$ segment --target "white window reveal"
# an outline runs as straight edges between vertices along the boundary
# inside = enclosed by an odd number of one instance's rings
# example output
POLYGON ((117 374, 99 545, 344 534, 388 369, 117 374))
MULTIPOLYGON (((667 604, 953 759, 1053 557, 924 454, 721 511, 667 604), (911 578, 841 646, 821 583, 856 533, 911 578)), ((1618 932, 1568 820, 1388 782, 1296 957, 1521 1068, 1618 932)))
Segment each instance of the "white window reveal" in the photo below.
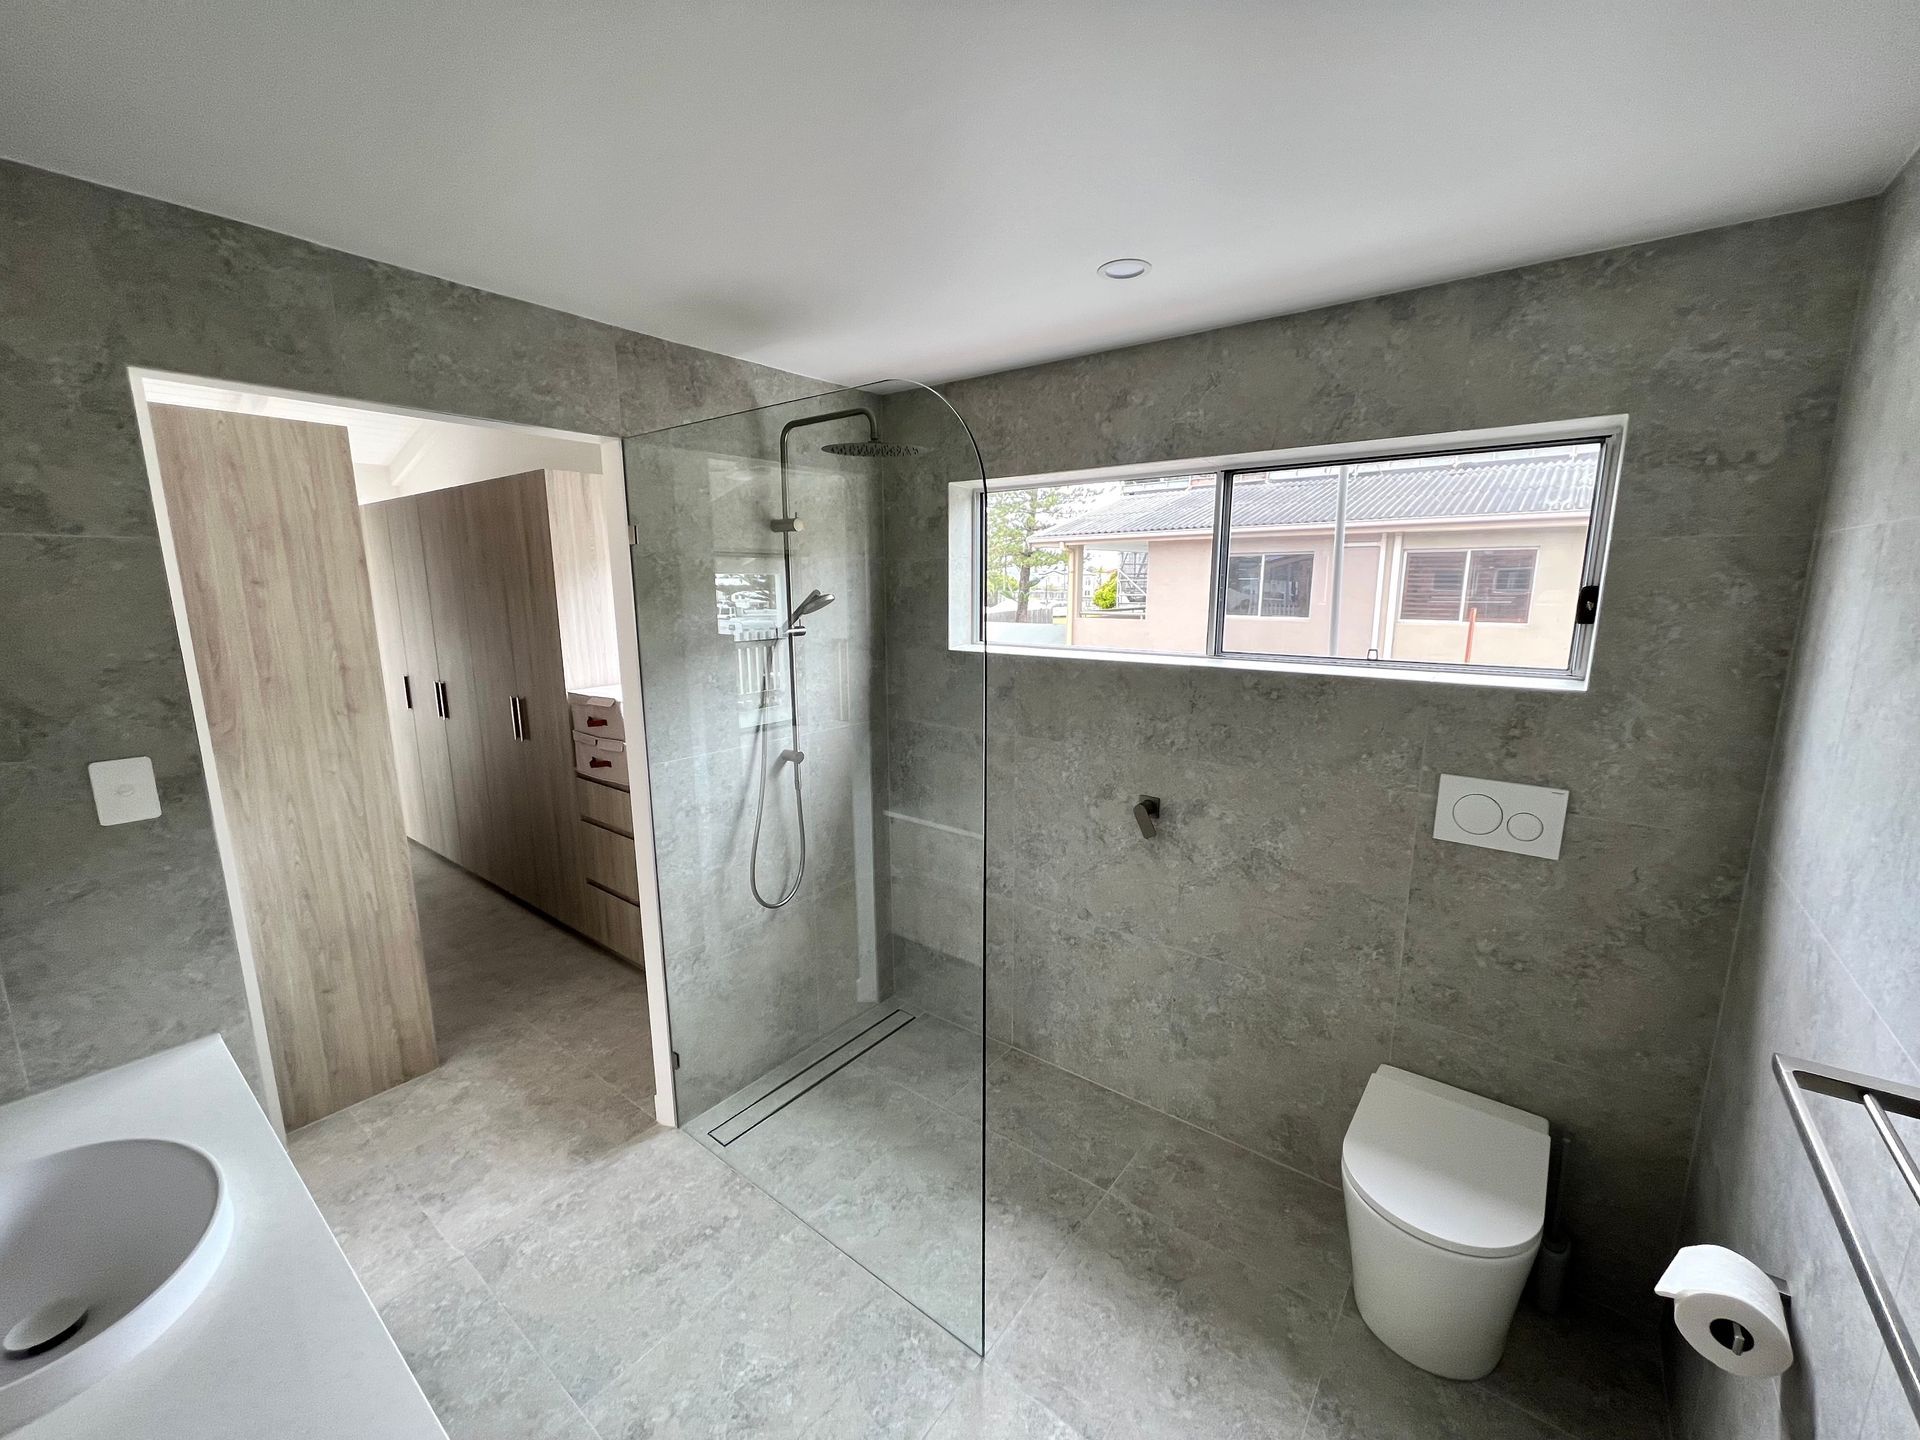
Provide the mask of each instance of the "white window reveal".
POLYGON ((1504 430, 991 481, 952 487, 953 645, 1336 674, 1351 671, 1536 688, 1584 689, 1589 668, 1626 420, 1612 417, 1504 430))

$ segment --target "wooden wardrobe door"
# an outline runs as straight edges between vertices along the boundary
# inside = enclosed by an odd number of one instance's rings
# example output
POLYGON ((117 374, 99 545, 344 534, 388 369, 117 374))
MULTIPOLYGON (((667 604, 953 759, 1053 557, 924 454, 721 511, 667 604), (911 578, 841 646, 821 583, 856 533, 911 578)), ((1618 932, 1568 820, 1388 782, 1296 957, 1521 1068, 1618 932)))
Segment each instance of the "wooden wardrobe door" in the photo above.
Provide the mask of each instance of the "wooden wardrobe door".
POLYGON ((577 847, 577 806, 573 791, 572 717, 567 695, 561 623, 549 517, 548 475, 539 471, 501 483, 510 484, 518 512, 518 582, 508 593, 517 689, 521 702, 520 782, 531 845, 532 903, 576 929, 582 922, 584 879, 577 847))
POLYGON ((286 1124, 297 1127, 431 1069, 436 1064, 433 1031, 347 437, 340 427, 154 404, 152 431, 204 707, 211 765, 239 890, 234 897, 255 971, 286 1124))
POLYGON ((474 751, 485 770, 487 867, 480 872, 500 887, 544 909, 537 856, 543 842, 524 778, 523 744, 518 737, 517 704, 520 688, 516 649, 523 642, 516 622, 524 607, 519 599, 527 583, 524 539, 514 477, 461 487, 451 493, 461 501, 465 575, 465 638, 478 724, 474 751))
POLYGON ((410 831, 416 840, 456 863, 461 863, 461 841, 450 759, 448 725, 440 712, 437 687, 445 678, 440 659, 433 600, 422 543, 421 498, 407 498, 372 507, 386 512, 397 608, 412 693, 410 717, 419 785, 418 829, 410 831))
POLYGON ((415 500, 438 665, 454 815, 454 845, 449 856, 466 869, 510 889, 499 833, 504 812, 497 761, 490 755, 487 732, 492 721, 493 667, 486 652, 499 628, 498 609, 484 571, 484 553, 473 537, 468 492, 475 487, 462 487, 425 493, 415 500))
POLYGON ((386 503, 360 506, 358 517, 364 541, 366 559, 400 798, 408 836, 422 840, 424 832, 424 797, 412 711, 412 686, 402 624, 392 541, 392 507, 386 503))

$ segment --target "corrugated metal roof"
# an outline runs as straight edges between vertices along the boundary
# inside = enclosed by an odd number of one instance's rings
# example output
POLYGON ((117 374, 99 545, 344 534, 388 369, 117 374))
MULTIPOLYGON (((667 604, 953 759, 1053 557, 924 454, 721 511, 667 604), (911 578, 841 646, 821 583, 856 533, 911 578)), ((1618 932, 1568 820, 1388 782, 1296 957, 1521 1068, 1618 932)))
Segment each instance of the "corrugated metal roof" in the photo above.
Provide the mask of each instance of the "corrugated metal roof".
MULTIPOLYGON (((1416 466, 1353 467, 1348 479, 1348 525, 1489 516, 1582 514, 1591 510, 1597 480, 1598 450, 1578 455, 1555 452, 1545 458, 1465 457, 1416 466)), ((1096 537, 1212 531, 1214 490, 1208 486, 1174 491, 1160 490, 1124 495, 1092 511, 1038 532, 1037 541, 1068 541, 1096 537)), ((1243 475, 1235 482, 1232 521, 1235 530, 1334 524, 1339 482, 1333 477, 1257 481, 1243 475)))

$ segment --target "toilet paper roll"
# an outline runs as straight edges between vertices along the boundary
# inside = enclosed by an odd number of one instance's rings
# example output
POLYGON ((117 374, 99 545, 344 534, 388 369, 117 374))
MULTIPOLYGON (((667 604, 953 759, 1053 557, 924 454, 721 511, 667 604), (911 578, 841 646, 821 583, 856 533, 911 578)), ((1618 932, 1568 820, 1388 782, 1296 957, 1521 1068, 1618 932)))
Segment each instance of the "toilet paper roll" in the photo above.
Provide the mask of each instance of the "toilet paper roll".
POLYGON ((1702 1245, 1681 1248, 1656 1286, 1656 1292, 1674 1301, 1674 1324, 1693 1348, 1721 1369, 1738 1376, 1761 1377, 1779 1375, 1792 1365, 1793 1350, 1782 1298, 1774 1281, 1749 1259, 1722 1246, 1702 1245))

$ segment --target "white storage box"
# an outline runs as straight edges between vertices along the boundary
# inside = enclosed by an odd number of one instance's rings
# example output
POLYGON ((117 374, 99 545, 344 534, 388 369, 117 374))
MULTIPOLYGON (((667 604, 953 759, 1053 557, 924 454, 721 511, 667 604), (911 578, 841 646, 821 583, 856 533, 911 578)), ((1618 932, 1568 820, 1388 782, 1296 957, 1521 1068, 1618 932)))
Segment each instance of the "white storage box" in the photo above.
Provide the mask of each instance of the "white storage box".
POLYGON ((572 727, 575 732, 600 738, 622 740, 626 738, 620 688, 615 685, 568 692, 572 714, 572 727))
POLYGON ((576 732, 574 738, 576 773, 591 780, 625 787, 630 786, 627 747, 622 740, 602 739, 576 732))

